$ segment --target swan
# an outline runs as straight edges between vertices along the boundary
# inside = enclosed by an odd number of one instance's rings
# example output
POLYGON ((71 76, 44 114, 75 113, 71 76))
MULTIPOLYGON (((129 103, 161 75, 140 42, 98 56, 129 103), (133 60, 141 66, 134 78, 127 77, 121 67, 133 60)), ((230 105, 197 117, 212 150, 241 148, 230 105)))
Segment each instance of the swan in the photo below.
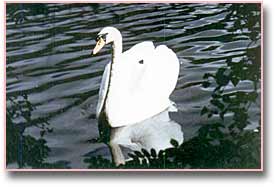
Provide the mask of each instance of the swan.
POLYGON ((109 142, 113 158, 116 164, 124 163, 122 153, 118 144, 118 136, 122 136, 121 132, 126 130, 121 129, 132 129, 136 125, 165 111, 172 110, 176 110, 169 98, 176 85, 179 73, 179 61, 175 53, 165 45, 154 46, 153 42, 149 41, 142 42, 135 45, 123 53, 122 36, 119 30, 113 27, 104 27, 98 34, 96 38, 96 45, 91 54, 96 55, 106 44, 111 44, 112 48, 112 57, 110 62, 106 65, 101 82, 98 102, 96 110, 96 116, 98 120, 100 134, 105 142, 109 142))

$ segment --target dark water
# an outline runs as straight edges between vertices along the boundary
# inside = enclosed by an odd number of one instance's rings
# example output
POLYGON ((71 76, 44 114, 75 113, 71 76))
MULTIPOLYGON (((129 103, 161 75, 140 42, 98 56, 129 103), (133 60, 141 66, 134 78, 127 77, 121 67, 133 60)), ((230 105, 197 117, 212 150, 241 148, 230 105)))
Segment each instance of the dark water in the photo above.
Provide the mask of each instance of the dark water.
MULTIPOLYGON (((84 155, 93 152, 109 157, 109 152, 105 144, 97 143, 92 143, 88 140, 98 137, 97 122, 95 118, 95 110, 101 78, 105 66, 110 59, 110 47, 105 47, 97 57, 89 55, 95 44, 95 35, 105 26, 114 26, 122 32, 124 50, 128 49, 135 44, 147 40, 153 41, 155 45, 165 44, 175 51, 181 63, 181 69, 176 89, 170 98, 177 104, 180 111, 172 116, 183 127, 186 139, 192 138, 201 124, 209 120, 199 115, 203 105, 208 105, 214 85, 204 89, 201 85, 204 73, 214 73, 219 68, 226 65, 226 58, 230 57, 239 61, 243 56, 251 40, 247 32, 241 33, 240 29, 235 30, 234 21, 227 18, 232 9, 232 4, 83 4, 39 4, 35 5, 27 4, 7 4, 7 11, 6 45, 7 53, 7 96, 19 102, 25 95, 32 108, 28 120, 20 115, 13 119, 17 124, 27 126, 23 133, 39 139, 41 129, 49 128, 51 132, 46 131, 43 137, 47 142, 46 144, 51 150, 45 161, 51 163, 64 160, 70 168, 85 168, 84 155), (45 127, 38 128, 43 123, 45 127)), ((260 103, 255 103, 250 110, 250 124, 248 128, 255 129, 259 124, 260 103)), ((231 84, 226 87, 226 92, 231 92, 239 90, 248 91, 253 89, 250 81, 242 81, 235 87, 231 84)), ((10 163, 7 167, 17 167, 15 163, 10 163)), ((7 109, 14 105, 8 100, 7 109)), ((258 41, 253 46, 259 45, 258 41)))

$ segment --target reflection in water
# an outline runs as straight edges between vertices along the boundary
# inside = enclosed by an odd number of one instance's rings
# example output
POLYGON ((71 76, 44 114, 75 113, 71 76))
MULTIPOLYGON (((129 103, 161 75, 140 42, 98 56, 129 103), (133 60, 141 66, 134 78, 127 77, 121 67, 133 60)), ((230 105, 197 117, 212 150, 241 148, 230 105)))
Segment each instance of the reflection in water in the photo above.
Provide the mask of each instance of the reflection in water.
MULTIPOLYGON (((111 141, 112 144, 117 144, 123 147, 128 149, 125 154, 128 158, 127 153, 131 153, 133 151, 140 151, 143 149, 149 151, 153 149, 158 152, 165 149, 172 147, 171 140, 174 139, 180 144, 183 142, 184 138, 182 130, 180 125, 170 119, 169 114, 169 110, 166 110, 157 115, 156 115, 151 118, 147 119, 140 123, 135 124, 123 127, 116 128, 111 141)), ((121 158, 117 158, 119 163, 124 163, 124 157, 120 157, 120 155, 112 155, 121 158)))
POLYGON ((185 4, 7 4, 7 33, 6 37, 7 61, 7 159, 9 169, 17 166, 13 163, 17 162, 24 167, 55 167, 41 164, 41 162, 50 164, 65 161, 67 162, 56 167, 88 168, 101 168, 114 167, 110 161, 110 152, 104 143, 92 143, 88 140, 99 137, 95 110, 99 86, 104 67, 110 58, 108 49, 104 49, 102 54, 96 57, 90 57, 91 49, 95 44, 94 39, 100 28, 112 25, 122 31, 124 37, 125 50, 137 43, 147 40, 154 41, 156 45, 165 44, 174 50, 181 62, 180 73, 176 89, 170 98, 177 104, 179 111, 175 113, 170 113, 170 118, 180 124, 185 134, 185 142, 180 145, 172 141, 174 147, 158 153, 153 150, 132 153, 133 162, 127 162, 125 167, 166 168, 259 168, 260 158, 260 74, 260 50, 260 7, 254 4, 185 4), (24 107, 31 112, 20 112, 16 118, 13 111, 20 111, 17 105, 25 94, 33 109, 24 107), (50 124, 44 126, 53 128, 52 132, 46 131, 41 138, 41 129, 35 126, 45 120, 50 124), (150 165, 137 165, 144 157, 148 158, 150 165), (226 126, 234 123, 232 131, 224 131, 226 126), (24 155, 27 149, 32 156, 24 155), (259 132, 252 134, 252 129, 259 130, 259 132), (226 107, 234 111, 225 112, 226 107), (250 130, 243 132, 243 126, 250 130), (24 122, 24 114, 28 120, 24 122), (243 122, 238 125, 237 121, 243 122))

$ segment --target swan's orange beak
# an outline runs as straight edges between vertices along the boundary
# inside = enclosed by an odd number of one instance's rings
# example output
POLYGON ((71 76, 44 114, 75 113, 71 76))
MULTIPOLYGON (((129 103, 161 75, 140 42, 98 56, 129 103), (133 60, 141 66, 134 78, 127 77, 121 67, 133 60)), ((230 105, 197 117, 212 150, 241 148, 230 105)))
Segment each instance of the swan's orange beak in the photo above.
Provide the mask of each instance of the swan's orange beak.
POLYGON ((96 45, 93 50, 92 54, 94 55, 98 53, 103 47, 105 45, 105 41, 101 38, 97 41, 96 45))

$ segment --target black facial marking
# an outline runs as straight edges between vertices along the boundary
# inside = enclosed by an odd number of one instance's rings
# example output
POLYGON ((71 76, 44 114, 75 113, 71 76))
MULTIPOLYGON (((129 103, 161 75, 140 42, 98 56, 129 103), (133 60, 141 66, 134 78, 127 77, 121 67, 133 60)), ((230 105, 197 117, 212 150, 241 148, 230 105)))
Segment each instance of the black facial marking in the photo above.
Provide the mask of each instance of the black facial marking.
POLYGON ((104 39, 102 40, 106 41, 106 37, 107 33, 103 34, 101 34, 97 35, 96 39, 95 39, 97 43, 100 39, 104 39))
POLYGON ((101 38, 101 36, 97 36, 95 40, 97 43, 101 38))
POLYGON ((141 60, 140 59, 139 64, 143 64, 144 62, 145 61, 141 60))

